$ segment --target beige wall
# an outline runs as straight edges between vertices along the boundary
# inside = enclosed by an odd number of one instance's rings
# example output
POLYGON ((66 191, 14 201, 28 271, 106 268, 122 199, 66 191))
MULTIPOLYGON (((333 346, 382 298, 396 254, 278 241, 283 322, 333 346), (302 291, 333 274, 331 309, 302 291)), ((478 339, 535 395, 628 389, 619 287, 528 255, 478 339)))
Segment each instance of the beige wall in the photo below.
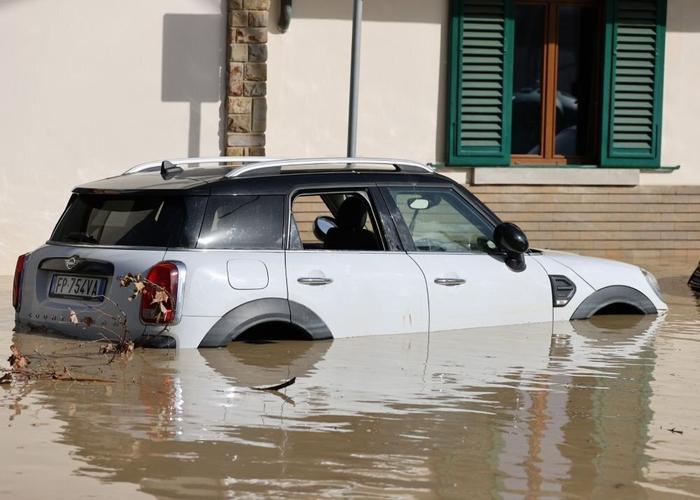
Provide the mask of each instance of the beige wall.
MULTIPOLYGON (((373 0, 365 2, 361 76, 358 153, 362 155, 398 156, 430 162, 444 161, 444 108, 447 71, 448 0, 426 2, 422 0, 373 0)), ((346 133, 352 2, 343 0, 294 0, 294 17, 288 34, 270 34, 269 85, 268 152, 272 154, 315 155, 344 154, 346 147, 346 133)), ((697 97, 700 67, 696 62, 700 49, 700 3, 696 0, 669 0, 662 158, 664 166, 681 165, 682 169, 672 174, 641 174, 641 184, 700 184, 700 166, 693 146, 698 140, 697 118, 700 114, 700 101, 697 97)), ((271 17, 272 25, 276 18, 273 10, 271 17)))
POLYGON ((101 0, 1 0, 0 5, 0 61, 3 67, 0 82, 0 253, 0 274, 12 274, 17 255, 45 242, 64 207, 73 185, 122 172, 130 165, 167 156, 187 156, 189 149, 215 155, 219 153, 220 98, 223 79, 220 74, 225 55, 225 23, 220 0, 123 0, 119 2, 101 0), (190 100, 201 103, 201 128, 190 127, 190 100), (191 56, 196 60, 189 65, 177 64, 191 56))
POLYGON ((698 154, 700 105, 700 65, 698 61, 700 57, 700 3, 696 0, 668 0, 667 38, 666 43, 662 149, 662 164, 666 166, 680 165, 681 169, 671 175, 657 174, 647 174, 642 176, 642 182, 646 184, 700 184, 700 158, 698 154))
MULTIPOLYGON (((358 155, 395 156, 427 161, 442 157, 444 85, 446 74, 447 1, 403 0, 367 0, 365 4, 365 21, 363 28, 358 149, 358 155)), ((352 4, 350 0, 295 0, 292 24, 286 34, 271 33, 269 39, 267 154, 316 155, 346 155, 352 4)), ((270 24, 276 23, 275 0, 270 24)))

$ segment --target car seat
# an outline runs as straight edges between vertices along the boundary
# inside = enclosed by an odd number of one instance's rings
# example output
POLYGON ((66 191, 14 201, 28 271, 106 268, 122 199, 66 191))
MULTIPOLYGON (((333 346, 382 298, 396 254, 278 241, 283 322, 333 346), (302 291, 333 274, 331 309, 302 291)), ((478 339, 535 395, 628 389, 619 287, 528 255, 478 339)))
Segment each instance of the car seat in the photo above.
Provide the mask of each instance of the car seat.
POLYGON ((378 243, 375 233, 364 228, 367 219, 368 209, 367 202, 361 197, 357 195, 352 195, 344 200, 340 206, 336 215, 335 220, 337 226, 328 230, 324 243, 324 249, 341 250, 378 250, 378 243))

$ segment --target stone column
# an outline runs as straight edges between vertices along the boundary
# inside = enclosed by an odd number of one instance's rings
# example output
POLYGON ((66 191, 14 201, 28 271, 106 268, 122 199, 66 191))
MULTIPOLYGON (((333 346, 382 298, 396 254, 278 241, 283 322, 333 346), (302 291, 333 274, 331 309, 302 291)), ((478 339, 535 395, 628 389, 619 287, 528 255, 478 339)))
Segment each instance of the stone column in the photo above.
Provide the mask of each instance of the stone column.
POLYGON ((228 0, 228 67, 226 112, 227 116, 226 154, 230 156, 265 156, 265 138, 267 107, 266 96, 267 66, 267 48, 268 24, 270 0, 228 0))

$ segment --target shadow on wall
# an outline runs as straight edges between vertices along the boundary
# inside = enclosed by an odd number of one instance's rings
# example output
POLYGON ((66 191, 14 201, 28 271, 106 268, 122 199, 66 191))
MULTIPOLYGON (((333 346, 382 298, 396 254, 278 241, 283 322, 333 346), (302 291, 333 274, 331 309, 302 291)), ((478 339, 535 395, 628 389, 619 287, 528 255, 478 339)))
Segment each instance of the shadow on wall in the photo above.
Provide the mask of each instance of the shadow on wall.
MULTIPOLYGON (((439 89, 435 105, 437 115, 436 144, 435 158, 438 163, 445 160, 445 118, 447 93, 449 20, 447 4, 450 0, 403 0, 399 2, 368 0, 363 4, 363 21, 370 22, 436 24, 442 27, 439 58, 440 62, 439 89)), ((289 30, 295 30, 294 19, 326 19, 351 21, 353 17, 353 0, 292 0, 292 18, 289 30)), ((277 24, 280 12, 280 0, 272 0, 270 10, 270 34, 280 34, 277 24)), ((371 47, 363 42, 362 51, 370 51, 371 47)), ((348 38, 348 46, 352 43, 348 38)), ((360 93, 365 90, 361 86, 360 93)), ((349 59, 346 64, 351 65, 349 59)))
MULTIPOLYGON (((199 156, 201 127, 201 104, 207 102, 220 102, 223 110, 224 78, 225 38, 225 15, 216 14, 210 15, 166 14, 163 19, 163 44, 161 101, 166 102, 188 102, 190 110, 188 140, 188 156, 193 157, 199 156)), ((223 140, 222 119, 220 119, 219 128, 220 144, 223 140)))

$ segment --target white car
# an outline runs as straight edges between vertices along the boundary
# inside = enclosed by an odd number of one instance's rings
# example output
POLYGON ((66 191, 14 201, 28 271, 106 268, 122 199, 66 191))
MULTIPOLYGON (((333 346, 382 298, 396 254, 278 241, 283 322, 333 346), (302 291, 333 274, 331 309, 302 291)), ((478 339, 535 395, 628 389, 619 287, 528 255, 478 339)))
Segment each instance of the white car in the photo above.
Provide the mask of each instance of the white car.
POLYGON ((466 328, 585 319, 597 314, 636 313, 653 315, 667 309, 654 277, 638 266, 564 253, 529 249, 526 235, 515 225, 503 222, 464 187, 420 163, 393 159, 332 158, 284 160, 226 157, 167 161, 136 166, 121 175, 77 187, 47 244, 18 258, 13 291, 17 330, 46 330, 81 338, 111 337, 119 326, 114 309, 123 310, 131 336, 142 345, 189 348, 223 346, 234 340, 281 338, 323 339, 370 335, 447 331, 466 328), (155 315, 153 294, 144 294, 130 302, 131 290, 120 286, 120 276, 139 273, 168 292, 168 308, 155 315))

